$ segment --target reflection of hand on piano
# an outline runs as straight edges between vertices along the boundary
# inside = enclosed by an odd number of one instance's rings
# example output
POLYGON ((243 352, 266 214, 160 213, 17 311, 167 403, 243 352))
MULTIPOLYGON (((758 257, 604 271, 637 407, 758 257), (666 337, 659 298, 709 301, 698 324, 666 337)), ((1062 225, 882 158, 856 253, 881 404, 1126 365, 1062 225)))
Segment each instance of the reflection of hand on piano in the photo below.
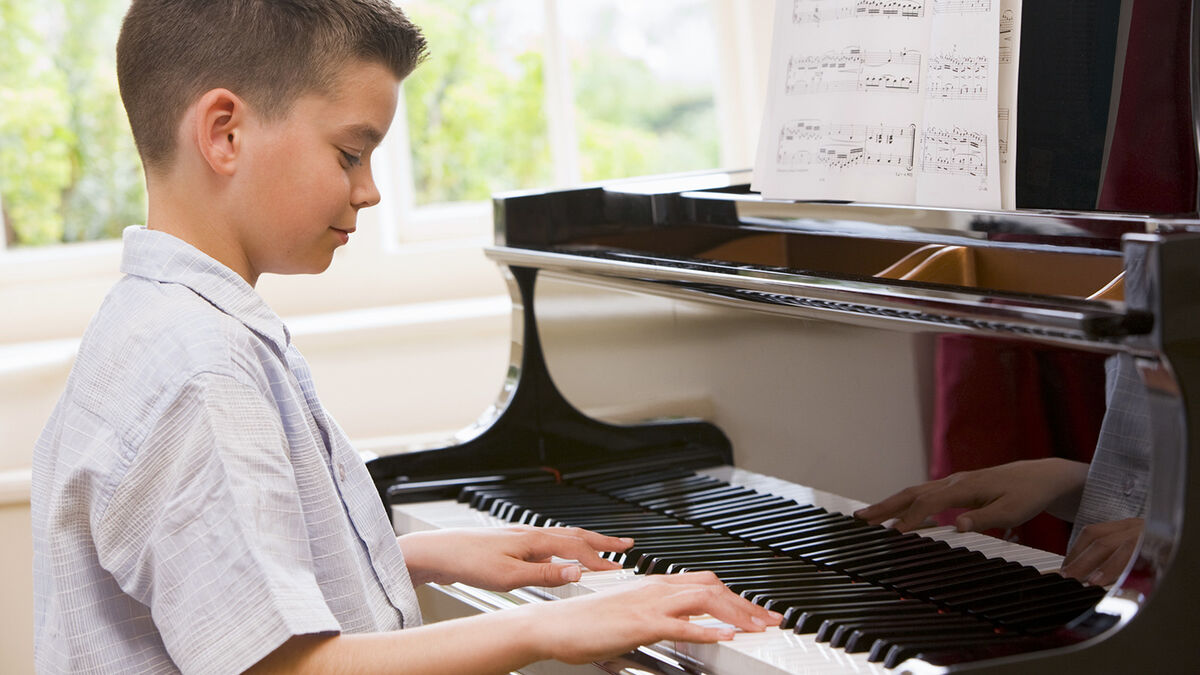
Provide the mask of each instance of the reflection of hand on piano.
MULTIPOLYGON (((1057 458, 1013 462, 975 471, 958 472, 942 479, 907 488, 882 501, 855 512, 855 516, 874 524, 895 518, 894 528, 901 531, 909 531, 920 526, 929 517, 953 508, 971 508, 956 518, 956 527, 961 532, 1016 527, 1044 511, 1070 521, 1077 507, 1088 472, 1088 464, 1057 458)), ((1144 523, 1139 517, 1094 524, 1084 528, 1063 561, 1062 574, 1094 585, 1107 585, 1116 581, 1136 548, 1144 523)))
POLYGON ((1064 560, 1061 573, 1093 585, 1103 586, 1115 582, 1132 556, 1144 528, 1144 520, 1139 517, 1092 524, 1083 528, 1064 560))
POLYGON ((460 582, 488 590, 505 591, 524 586, 556 586, 580 580, 580 564, 591 570, 619 569, 620 565, 598 556, 599 551, 620 552, 632 545, 632 540, 606 536, 580 528, 514 526, 505 528, 468 528, 418 532, 401 536, 399 540, 414 585, 431 582, 444 584, 460 582), (551 562, 552 556, 579 562, 551 562))
POLYGON ((1088 464, 1057 458, 1019 461, 974 471, 958 472, 945 478, 906 488, 882 501, 855 512, 855 516, 876 524, 894 518, 896 529, 905 532, 916 528, 929 517, 953 508, 971 508, 956 518, 958 531, 981 531, 996 528, 1004 529, 1020 525, 1043 511, 1067 519, 1073 518, 1087 476, 1088 464))

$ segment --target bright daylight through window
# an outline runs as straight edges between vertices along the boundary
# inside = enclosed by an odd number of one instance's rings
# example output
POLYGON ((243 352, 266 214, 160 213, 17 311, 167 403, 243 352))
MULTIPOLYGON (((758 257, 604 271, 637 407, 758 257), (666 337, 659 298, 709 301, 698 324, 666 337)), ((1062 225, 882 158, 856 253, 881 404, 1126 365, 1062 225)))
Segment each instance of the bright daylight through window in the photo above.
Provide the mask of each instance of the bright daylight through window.
MULTIPOLYGON (((406 169, 388 173, 382 190, 402 222, 435 205, 486 201, 493 192, 715 167, 720 163, 715 102, 716 44, 710 0, 415 0, 401 4, 429 36, 433 56, 405 84, 403 109, 408 123, 398 122, 386 147, 396 154, 390 162, 406 169)), ((49 0, 37 3, 0 0, 0 126, 0 199, 7 249, 116 237, 126 225, 144 221, 145 203, 139 164, 117 92, 113 48, 127 0, 49 0)))

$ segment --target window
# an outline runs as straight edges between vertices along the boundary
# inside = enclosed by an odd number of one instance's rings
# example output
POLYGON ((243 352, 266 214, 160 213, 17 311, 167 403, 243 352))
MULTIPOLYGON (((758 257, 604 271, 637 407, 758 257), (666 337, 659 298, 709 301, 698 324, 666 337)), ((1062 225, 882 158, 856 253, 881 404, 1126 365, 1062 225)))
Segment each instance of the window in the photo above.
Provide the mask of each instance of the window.
MULTIPOLYGON (((487 236, 488 196, 499 191, 557 186, 638 175, 718 167, 730 156, 747 165, 748 152, 729 152, 729 134, 717 120, 729 121, 729 99, 744 96, 727 57, 751 45, 727 17, 770 12, 767 0, 412 0, 401 4, 430 37, 433 57, 406 82, 396 124, 377 160, 376 173, 385 198, 379 214, 387 242, 487 236)), ((0 203, 5 231, 0 250, 116 237, 127 224, 143 222, 146 205, 140 166, 117 91, 113 48, 127 0, 48 0, 39 3, 7 2, 0 5, 0 101, 0 203)))
POLYGON ((126 225, 144 221, 145 199, 140 166, 116 87, 114 46, 126 0, 72 0, 60 2, 2 2, 0 11, 0 99, 0 199, 5 235, 0 243, 9 246, 30 246, 116 237, 126 225))
POLYGON ((567 185, 640 175, 719 167, 723 156, 718 121, 718 45, 712 0, 434 0, 412 0, 404 8, 430 39, 432 58, 405 82, 402 108, 384 153, 392 157, 397 170, 389 175, 399 192, 398 213, 385 219, 406 224, 398 229, 400 240, 439 238, 461 234, 486 234, 487 200, 496 192, 567 185))

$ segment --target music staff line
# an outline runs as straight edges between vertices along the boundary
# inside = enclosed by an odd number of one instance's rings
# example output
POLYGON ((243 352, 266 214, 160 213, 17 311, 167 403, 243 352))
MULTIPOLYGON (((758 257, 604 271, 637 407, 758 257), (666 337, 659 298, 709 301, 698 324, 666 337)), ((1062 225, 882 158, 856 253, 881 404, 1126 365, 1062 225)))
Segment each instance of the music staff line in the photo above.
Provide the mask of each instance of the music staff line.
POLYGON ((829 92, 858 91, 862 92, 877 91, 915 93, 919 92, 922 54, 915 50, 887 51, 864 51, 861 47, 851 46, 838 51, 832 51, 819 55, 794 56, 789 59, 785 84, 786 93, 790 95, 829 92))
POLYGON ((956 49, 935 55, 929 59, 928 69, 929 83, 927 91, 927 98, 940 99, 972 100, 987 99, 990 67, 990 60, 985 56, 966 56, 958 54, 956 49))
POLYGON ((799 24, 856 18, 923 18, 925 13, 925 0, 793 0, 793 10, 792 17, 793 23, 799 24))
POLYGON ((915 166, 922 173, 948 175, 971 176, 986 179, 988 174, 987 155, 987 134, 958 127, 946 128, 932 126, 918 133, 915 124, 903 125, 833 124, 811 119, 800 119, 784 124, 780 131, 776 155, 777 170, 784 172, 807 171, 817 168, 848 170, 858 167, 872 167, 912 172, 915 166), (920 159, 917 163, 919 141, 920 159))

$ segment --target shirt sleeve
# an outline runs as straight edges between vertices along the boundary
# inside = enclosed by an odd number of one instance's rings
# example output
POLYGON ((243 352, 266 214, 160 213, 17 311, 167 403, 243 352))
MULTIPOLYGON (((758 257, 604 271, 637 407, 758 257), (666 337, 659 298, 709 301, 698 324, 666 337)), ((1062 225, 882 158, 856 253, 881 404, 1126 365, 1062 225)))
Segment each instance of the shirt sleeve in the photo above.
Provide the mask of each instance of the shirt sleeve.
POLYGON ((279 411, 257 388, 227 375, 203 374, 193 377, 171 401, 146 439, 130 452, 129 466, 93 528, 100 561, 128 595, 148 606, 168 652, 182 672, 237 673, 256 663, 294 635, 338 632, 340 626, 326 604, 314 574, 305 520, 279 411))

